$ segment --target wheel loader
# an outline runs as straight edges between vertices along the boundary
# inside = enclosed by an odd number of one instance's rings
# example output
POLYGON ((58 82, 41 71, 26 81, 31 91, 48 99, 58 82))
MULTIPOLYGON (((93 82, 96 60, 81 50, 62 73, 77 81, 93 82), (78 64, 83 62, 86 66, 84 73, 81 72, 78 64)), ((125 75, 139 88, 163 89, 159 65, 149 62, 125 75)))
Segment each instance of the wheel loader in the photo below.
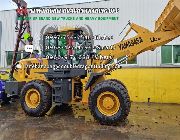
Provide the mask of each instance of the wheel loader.
POLYGON ((75 29, 71 28, 52 33, 48 33, 44 35, 44 44, 41 62, 38 59, 34 58, 23 59, 13 64, 11 73, 14 80, 7 81, 5 84, 5 90, 9 97, 19 96, 22 107, 26 114, 37 117, 45 115, 51 108, 52 104, 59 105, 65 104, 76 105, 87 105, 94 119, 101 123, 101 124, 112 125, 116 124, 126 119, 130 111, 131 102, 128 94, 128 90, 125 85, 114 77, 114 79, 107 79, 106 75, 110 75, 113 70, 117 70, 124 61, 131 60, 139 54, 149 50, 152 50, 171 41, 180 35, 180 0, 170 0, 167 6, 162 13, 160 17, 156 22, 156 26, 154 32, 133 23, 129 23, 130 28, 123 39, 119 42, 113 45, 114 50, 103 50, 97 53, 91 49, 83 49, 78 51, 75 44, 79 44, 82 48, 93 44, 87 40, 83 40, 85 35, 81 29, 75 29), (101 60, 95 59, 95 55, 107 56, 111 55, 112 59, 101 60), (137 35, 129 39, 125 39, 131 30, 135 31, 137 35), (89 55, 89 59, 78 59, 81 54, 89 55), (47 49, 47 46, 55 46, 55 49, 47 49), (71 38, 67 38, 67 34, 74 36, 71 38), (64 39, 56 37, 59 36, 65 36, 64 39), (50 60, 50 56, 54 56, 56 57, 50 60), (62 46, 72 46, 68 48, 62 46), (70 59, 72 55, 74 59, 70 59))

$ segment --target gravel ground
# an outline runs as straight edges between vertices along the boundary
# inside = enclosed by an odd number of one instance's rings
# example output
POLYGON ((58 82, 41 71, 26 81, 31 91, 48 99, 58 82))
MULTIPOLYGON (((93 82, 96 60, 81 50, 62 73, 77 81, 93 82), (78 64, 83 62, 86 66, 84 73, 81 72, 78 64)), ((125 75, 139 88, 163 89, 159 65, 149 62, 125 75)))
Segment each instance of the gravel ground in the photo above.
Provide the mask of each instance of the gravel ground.
POLYGON ((96 122, 86 122, 82 119, 75 119, 70 108, 63 110, 60 108, 52 115, 39 118, 30 117, 25 115, 18 102, 15 102, 8 105, 2 106, 0 109, 0 140, 117 140, 155 140, 180 140, 180 105, 170 104, 162 104, 132 103, 131 111, 126 121, 123 125, 117 126, 107 126, 101 125, 96 122))

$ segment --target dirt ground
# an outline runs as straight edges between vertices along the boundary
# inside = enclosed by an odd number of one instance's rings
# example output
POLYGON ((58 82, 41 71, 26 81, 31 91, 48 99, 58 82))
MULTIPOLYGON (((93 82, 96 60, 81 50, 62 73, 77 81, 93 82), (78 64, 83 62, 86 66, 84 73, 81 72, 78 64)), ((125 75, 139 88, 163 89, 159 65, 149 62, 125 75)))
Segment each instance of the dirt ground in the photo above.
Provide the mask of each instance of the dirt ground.
POLYGON ((5 106, 0 107, 0 140, 117 140, 162 140, 180 140, 180 105, 168 104, 158 104, 136 103, 132 103, 131 111, 126 122, 122 125, 118 126, 105 126, 101 125, 96 122, 86 122, 82 119, 76 119, 73 117, 71 109, 67 107, 66 111, 58 109, 62 111, 57 111, 51 116, 47 116, 40 118, 35 118, 25 115, 17 101, 16 102, 5 106))

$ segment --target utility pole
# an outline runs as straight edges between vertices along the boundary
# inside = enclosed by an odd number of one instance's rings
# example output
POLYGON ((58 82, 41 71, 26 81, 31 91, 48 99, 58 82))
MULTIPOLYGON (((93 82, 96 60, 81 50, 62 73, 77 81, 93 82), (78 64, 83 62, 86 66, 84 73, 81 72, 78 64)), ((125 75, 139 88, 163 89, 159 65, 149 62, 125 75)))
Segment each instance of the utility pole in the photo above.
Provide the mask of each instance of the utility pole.
POLYGON ((23 0, 11 0, 16 4, 18 8, 16 10, 16 16, 17 14, 16 21, 16 28, 15 26, 16 32, 18 32, 15 46, 14 51, 12 62, 10 74, 10 78, 12 79, 15 67, 17 56, 18 51, 20 44, 21 41, 25 46, 26 44, 24 40, 23 42, 24 36, 23 38, 24 33, 28 33, 29 36, 27 40, 28 40, 28 44, 31 45, 32 45, 33 37, 32 39, 31 33, 30 26, 28 18, 28 16, 27 3, 23 0))

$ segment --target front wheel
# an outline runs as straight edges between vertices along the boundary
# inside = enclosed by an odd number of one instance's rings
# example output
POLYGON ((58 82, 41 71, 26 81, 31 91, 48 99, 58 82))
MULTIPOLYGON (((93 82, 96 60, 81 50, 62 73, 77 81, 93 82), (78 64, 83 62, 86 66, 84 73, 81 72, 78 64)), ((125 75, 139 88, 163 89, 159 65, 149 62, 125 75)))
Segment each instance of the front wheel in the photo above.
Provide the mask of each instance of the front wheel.
POLYGON ((102 124, 110 125, 114 125, 127 118, 128 115, 130 110, 130 99, 127 90, 124 85, 117 81, 113 80, 107 80, 97 84, 94 88, 90 94, 89 99, 89 106, 91 113, 94 117, 97 120, 102 124))
POLYGON ((52 92, 51 88, 48 84, 44 82, 39 80, 35 80, 35 81, 30 82, 26 84, 25 85, 21 91, 21 96, 20 101, 21 99, 21 105, 26 114, 30 115, 31 116, 38 117, 43 116, 48 112, 51 107, 52 99, 51 101, 52 96, 52 92))

